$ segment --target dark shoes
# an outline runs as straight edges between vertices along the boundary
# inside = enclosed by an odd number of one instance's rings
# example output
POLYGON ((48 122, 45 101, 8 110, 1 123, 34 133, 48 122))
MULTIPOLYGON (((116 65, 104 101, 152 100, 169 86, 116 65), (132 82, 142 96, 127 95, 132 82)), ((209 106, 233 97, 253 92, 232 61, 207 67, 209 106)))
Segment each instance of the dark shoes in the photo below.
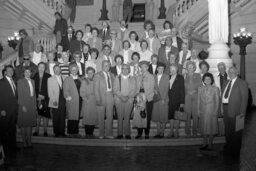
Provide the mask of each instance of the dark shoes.
POLYGON ((34 132, 33 135, 34 136, 38 136, 38 132, 34 132))
POLYGON ((141 139, 142 135, 138 135, 134 138, 137 139, 141 139))
POLYGON ((125 138, 126 139, 131 139, 131 136, 130 135, 126 135, 125 138))
POLYGON ((119 135, 115 138, 118 139, 123 139, 123 135, 119 135))
POLYGON ((204 145, 199 149, 202 151, 207 151, 208 147, 208 145, 204 145))
POLYGON ((48 133, 46 132, 44 132, 44 136, 47 137, 48 137, 48 133))

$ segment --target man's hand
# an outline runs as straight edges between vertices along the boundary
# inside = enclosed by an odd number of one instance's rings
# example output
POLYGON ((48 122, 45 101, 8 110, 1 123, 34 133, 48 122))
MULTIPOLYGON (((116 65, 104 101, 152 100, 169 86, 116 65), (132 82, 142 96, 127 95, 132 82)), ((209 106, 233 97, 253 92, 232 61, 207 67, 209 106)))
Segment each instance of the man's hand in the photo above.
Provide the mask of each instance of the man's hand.
POLYGON ((1 116, 4 116, 2 117, 6 116, 6 111, 4 110, 1 111, 1 116))
POLYGON ((53 104, 54 106, 58 106, 58 105, 57 101, 54 101, 53 104))
POLYGON ((27 112, 27 108, 24 106, 22 106, 22 110, 23 112, 27 112))
POLYGON ((241 113, 240 116, 240 118, 245 117, 245 114, 241 113))
POLYGON ((66 98, 67 101, 71 101, 72 99, 72 97, 70 96, 66 98))
POLYGON ((96 104, 97 106, 101 106, 101 101, 97 100, 96 99, 96 104))
POLYGON ((38 96, 39 100, 44 100, 45 98, 46 97, 40 94, 38 96))

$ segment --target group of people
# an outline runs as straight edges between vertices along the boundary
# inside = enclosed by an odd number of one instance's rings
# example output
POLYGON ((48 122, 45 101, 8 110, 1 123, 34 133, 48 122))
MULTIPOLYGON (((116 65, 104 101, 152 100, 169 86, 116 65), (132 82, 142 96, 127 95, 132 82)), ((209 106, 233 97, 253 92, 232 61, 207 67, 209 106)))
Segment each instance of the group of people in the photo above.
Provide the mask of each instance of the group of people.
POLYGON ((67 133, 69 137, 81 137, 79 133, 79 122, 81 118, 85 129, 86 137, 90 138, 94 137, 94 127, 100 128, 98 138, 114 138, 113 131, 113 116, 117 115, 118 127, 117 139, 131 139, 131 127, 130 120, 132 120, 132 127, 137 128, 136 140, 142 138, 143 132, 147 140, 150 134, 151 122, 155 122, 157 126, 157 133, 153 138, 163 138, 165 134, 166 124, 170 124, 167 137, 174 138, 179 138, 180 115, 185 116, 185 132, 188 137, 204 136, 204 143, 201 150, 212 150, 213 137, 219 133, 218 124, 218 117, 224 117, 226 141, 226 150, 235 151, 239 145, 240 131, 235 132, 236 116, 245 117, 248 95, 247 83, 239 78, 237 69, 232 66, 226 72, 226 65, 222 62, 218 64, 219 75, 214 75, 209 72, 210 65, 205 61, 199 59, 197 50, 192 48, 190 44, 178 37, 177 30, 169 21, 164 22, 164 31, 156 35, 154 23, 150 21, 145 22, 143 34, 139 35, 134 31, 129 30, 125 21, 120 21, 120 30, 111 29, 106 21, 102 23, 102 29, 92 28, 90 24, 85 24, 85 33, 81 30, 75 31, 70 25, 63 34, 58 35, 60 42, 56 47, 56 51, 44 53, 40 44, 36 44, 32 52, 33 45, 24 29, 20 30, 21 41, 17 48, 21 63, 19 66, 6 66, 3 72, 4 77, 0 82, 0 114, 1 140, 7 149, 15 147, 16 123, 21 129, 24 149, 32 146, 31 139, 32 127, 36 127, 33 136, 39 135, 39 126, 43 118, 44 136, 48 136, 47 130, 48 120, 52 117, 54 136, 59 137, 66 137, 66 118, 67 120, 67 133))

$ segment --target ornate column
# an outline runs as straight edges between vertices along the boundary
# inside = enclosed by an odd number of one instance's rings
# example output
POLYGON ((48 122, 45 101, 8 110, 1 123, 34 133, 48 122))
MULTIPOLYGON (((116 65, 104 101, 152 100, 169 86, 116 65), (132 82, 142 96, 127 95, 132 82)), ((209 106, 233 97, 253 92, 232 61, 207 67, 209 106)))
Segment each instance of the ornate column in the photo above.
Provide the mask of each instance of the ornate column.
POLYGON ((220 62, 224 62, 229 68, 232 64, 232 60, 229 56, 229 50, 230 50, 226 43, 228 42, 229 30, 228 26, 229 22, 228 17, 228 0, 208 0, 209 18, 209 41, 211 45, 209 49, 208 48, 209 53, 209 57, 206 61, 209 63, 210 67, 210 71, 214 74, 218 73, 218 71, 217 64, 220 62))
POLYGON ((108 15, 108 11, 106 7, 106 0, 103 0, 102 7, 101 11, 100 9, 101 13, 101 18, 100 16, 99 20, 109 20, 108 17, 107 13, 108 15))
POLYGON ((166 17, 166 13, 165 15, 166 10, 165 5, 165 1, 163 0, 161 0, 160 8, 159 9, 160 13, 158 17, 158 19, 165 19, 166 17))

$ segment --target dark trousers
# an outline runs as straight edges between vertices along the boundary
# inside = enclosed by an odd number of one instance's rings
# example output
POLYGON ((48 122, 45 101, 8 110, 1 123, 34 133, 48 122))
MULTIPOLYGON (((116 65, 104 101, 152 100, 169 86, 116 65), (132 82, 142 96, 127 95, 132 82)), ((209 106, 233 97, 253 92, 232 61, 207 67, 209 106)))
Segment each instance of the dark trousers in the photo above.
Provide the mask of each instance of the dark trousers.
POLYGON ((58 108, 53 108, 51 109, 52 113, 53 125, 54 134, 57 136, 61 136, 65 135, 65 111, 66 113, 65 108, 65 99, 64 99, 62 91, 60 91, 59 100, 58 108))
POLYGON ((68 134, 78 134, 79 132, 79 120, 68 120, 67 126, 67 130, 68 134))
POLYGON ((224 115, 225 133, 226 142, 225 147, 225 151, 233 155, 239 155, 241 147, 242 134, 242 130, 236 132, 235 130, 236 126, 236 117, 229 117, 228 114, 228 105, 223 105, 224 115))
POLYGON ((16 146, 16 128, 17 114, 15 113, 10 114, 10 113, 5 116, 0 116, 0 142, 3 146, 5 153, 7 154, 8 150, 9 151, 15 150, 16 146))
POLYGON ((147 118, 147 128, 139 128, 137 129, 138 135, 142 135, 144 129, 144 131, 146 136, 149 136, 150 132, 151 123, 151 119, 153 107, 153 103, 155 102, 151 101, 150 102, 146 102, 146 106, 147 118))
POLYGON ((93 125, 85 125, 85 134, 88 135, 93 135, 94 130, 95 126, 93 125))
POLYGON ((57 108, 59 109, 52 108, 52 113, 53 125, 53 129, 54 133, 56 136, 60 136, 65 135, 65 108, 57 108))

